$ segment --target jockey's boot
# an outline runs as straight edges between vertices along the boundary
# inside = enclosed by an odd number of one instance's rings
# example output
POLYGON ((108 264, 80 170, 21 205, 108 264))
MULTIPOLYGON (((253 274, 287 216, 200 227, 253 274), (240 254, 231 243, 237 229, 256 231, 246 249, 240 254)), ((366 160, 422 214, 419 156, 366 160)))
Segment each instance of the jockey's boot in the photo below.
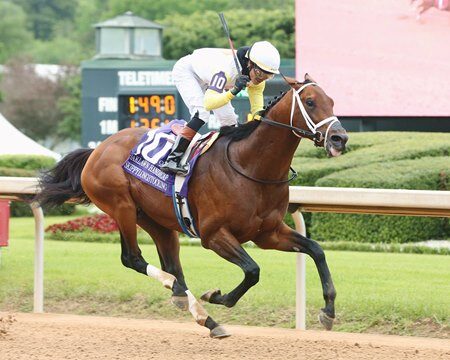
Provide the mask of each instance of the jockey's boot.
POLYGON ((189 171, 189 166, 186 164, 182 165, 181 162, 183 156, 191 141, 198 131, 205 123, 205 122, 198 117, 198 111, 194 116, 185 126, 177 137, 172 149, 165 162, 161 167, 162 171, 183 175, 187 175, 189 171))
POLYGON ((188 173, 189 169, 186 164, 181 166, 181 160, 184 154, 190 143, 190 140, 186 138, 179 134, 177 137, 172 149, 165 162, 161 167, 161 170, 172 173, 179 173, 185 175, 188 173))

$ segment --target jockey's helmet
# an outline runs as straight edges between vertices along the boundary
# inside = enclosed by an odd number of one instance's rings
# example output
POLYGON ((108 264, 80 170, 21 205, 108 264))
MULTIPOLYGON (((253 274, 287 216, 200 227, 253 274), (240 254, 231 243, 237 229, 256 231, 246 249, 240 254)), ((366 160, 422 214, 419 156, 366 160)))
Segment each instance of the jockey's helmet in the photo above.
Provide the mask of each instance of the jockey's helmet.
POLYGON ((253 44, 249 49, 246 55, 246 57, 259 67, 261 69, 266 72, 274 74, 279 74, 280 59, 280 55, 278 51, 270 42, 266 41, 258 41, 253 44))

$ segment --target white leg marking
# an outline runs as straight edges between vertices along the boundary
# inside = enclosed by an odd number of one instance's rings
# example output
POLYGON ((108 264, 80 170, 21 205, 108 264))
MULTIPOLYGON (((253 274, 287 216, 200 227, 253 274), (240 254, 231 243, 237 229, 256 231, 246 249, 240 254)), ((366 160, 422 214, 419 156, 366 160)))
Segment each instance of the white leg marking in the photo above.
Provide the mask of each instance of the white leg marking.
POLYGON ((163 271, 150 264, 148 264, 147 269, 147 275, 159 281, 163 284, 163 286, 171 290, 176 279, 173 275, 163 271))
POLYGON ((204 309, 202 305, 198 302, 194 296, 190 291, 191 290, 187 290, 185 291, 188 297, 189 306, 189 310, 198 324, 204 326, 208 315, 207 311, 204 309))

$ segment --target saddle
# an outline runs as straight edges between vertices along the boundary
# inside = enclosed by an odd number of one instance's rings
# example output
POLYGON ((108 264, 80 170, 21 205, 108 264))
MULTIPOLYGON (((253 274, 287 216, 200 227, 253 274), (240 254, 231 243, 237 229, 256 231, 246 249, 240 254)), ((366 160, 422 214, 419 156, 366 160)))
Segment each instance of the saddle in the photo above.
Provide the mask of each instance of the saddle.
POLYGON ((182 176, 166 173, 160 169, 169 154, 176 137, 186 123, 184 120, 172 120, 171 122, 157 129, 149 130, 140 140, 136 146, 132 149, 128 158, 122 166, 125 171, 136 178, 162 192, 167 196, 171 196, 173 200, 176 215, 183 230, 188 236, 194 237, 198 237, 198 232, 196 228, 187 203, 188 184, 197 160, 203 154, 212 146, 219 136, 219 132, 210 132, 204 135, 196 134, 185 153, 182 159, 182 164, 186 164, 190 167, 186 176, 182 176))
MULTIPOLYGON (((212 146, 219 136, 218 132, 211 131, 202 135, 197 132, 192 140, 181 161, 182 166, 187 163, 194 157, 198 155, 202 155, 204 153, 212 146)), ((171 125, 171 131, 177 136, 180 134, 184 126, 180 124, 176 123, 171 125)))

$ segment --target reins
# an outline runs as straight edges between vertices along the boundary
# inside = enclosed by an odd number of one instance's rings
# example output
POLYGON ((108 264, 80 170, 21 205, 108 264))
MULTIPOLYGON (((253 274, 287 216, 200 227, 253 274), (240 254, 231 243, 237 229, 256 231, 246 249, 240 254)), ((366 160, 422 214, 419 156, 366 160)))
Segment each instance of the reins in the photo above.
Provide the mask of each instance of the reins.
POLYGON ((272 185, 288 183, 294 179, 298 176, 298 174, 291 166, 290 169, 292 172, 292 176, 289 178, 285 180, 268 180, 258 179, 245 174, 233 165, 229 157, 229 147, 232 141, 230 140, 227 144, 225 152, 225 156, 228 163, 232 169, 242 176, 252 181, 264 184, 270 184, 272 185))

